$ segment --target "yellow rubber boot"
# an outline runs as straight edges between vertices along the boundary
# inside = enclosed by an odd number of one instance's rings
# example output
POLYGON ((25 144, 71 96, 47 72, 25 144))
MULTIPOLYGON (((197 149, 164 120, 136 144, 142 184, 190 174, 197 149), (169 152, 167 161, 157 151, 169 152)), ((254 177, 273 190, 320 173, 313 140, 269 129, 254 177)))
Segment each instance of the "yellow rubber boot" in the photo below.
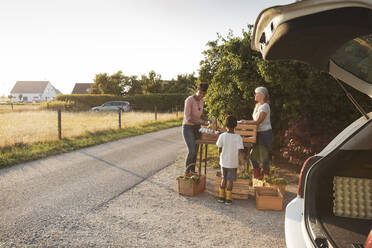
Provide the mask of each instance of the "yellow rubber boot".
POLYGON ((219 196, 217 200, 217 201, 222 203, 225 202, 225 189, 220 187, 219 190, 219 196))
POLYGON ((226 198, 225 203, 229 205, 230 204, 232 204, 232 191, 230 190, 226 190, 226 198))

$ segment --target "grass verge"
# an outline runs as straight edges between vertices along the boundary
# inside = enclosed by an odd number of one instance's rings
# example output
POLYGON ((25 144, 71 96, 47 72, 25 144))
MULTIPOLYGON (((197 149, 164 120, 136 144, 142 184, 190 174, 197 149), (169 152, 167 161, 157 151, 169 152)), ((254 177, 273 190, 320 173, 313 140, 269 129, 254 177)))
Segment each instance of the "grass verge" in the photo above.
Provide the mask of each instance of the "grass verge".
POLYGON ((0 169, 21 163, 39 159, 76 150, 82 148, 96 145, 116 140, 130 137, 144 134, 156 131, 178 126, 182 125, 182 119, 174 120, 153 122, 149 124, 140 125, 136 127, 130 127, 123 129, 94 132, 70 138, 67 138, 55 141, 51 141, 39 142, 31 144, 27 144, 19 143, 12 146, 4 147, 0 150, 0 169))

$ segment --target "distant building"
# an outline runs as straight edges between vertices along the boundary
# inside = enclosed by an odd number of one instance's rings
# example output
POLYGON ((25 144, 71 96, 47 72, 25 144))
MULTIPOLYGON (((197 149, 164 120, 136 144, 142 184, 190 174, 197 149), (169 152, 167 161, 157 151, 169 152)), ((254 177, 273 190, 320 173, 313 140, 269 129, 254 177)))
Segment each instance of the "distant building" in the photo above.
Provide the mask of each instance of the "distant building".
POLYGON ((89 94, 90 89, 93 85, 93 83, 76 83, 73 89, 71 94, 89 94))
POLYGON ((12 95, 11 102, 22 102, 45 101, 50 101, 54 100, 57 95, 62 93, 54 87, 49 81, 17 81, 10 93, 12 95))

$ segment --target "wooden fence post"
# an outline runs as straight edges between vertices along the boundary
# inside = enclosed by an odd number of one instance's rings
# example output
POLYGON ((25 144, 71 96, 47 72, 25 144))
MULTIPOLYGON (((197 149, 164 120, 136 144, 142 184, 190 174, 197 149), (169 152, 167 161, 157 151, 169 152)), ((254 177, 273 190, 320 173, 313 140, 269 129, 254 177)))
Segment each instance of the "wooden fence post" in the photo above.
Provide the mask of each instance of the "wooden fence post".
POLYGON ((178 105, 175 106, 176 110, 176 117, 178 120, 178 105))
POLYGON ((156 104, 154 108, 155 110, 155 120, 157 120, 157 108, 156 104))
POLYGON ((61 128, 61 109, 58 109, 58 138, 61 139, 62 139, 61 128))
POLYGON ((119 125, 119 129, 121 129, 121 109, 119 109, 118 112, 118 119, 119 125))

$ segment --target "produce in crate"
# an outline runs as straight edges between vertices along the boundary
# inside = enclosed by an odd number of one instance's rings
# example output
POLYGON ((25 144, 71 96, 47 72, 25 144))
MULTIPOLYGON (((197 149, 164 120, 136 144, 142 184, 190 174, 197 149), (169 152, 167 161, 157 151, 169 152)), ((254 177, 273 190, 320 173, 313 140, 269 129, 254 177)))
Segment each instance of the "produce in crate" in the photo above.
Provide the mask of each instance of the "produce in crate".
POLYGON ((210 122, 211 123, 207 126, 201 126, 200 130, 199 128, 200 135, 201 133, 200 138, 201 140, 205 140, 213 142, 217 141, 218 137, 222 130, 219 129, 216 121, 214 120, 210 122))
POLYGON ((205 190, 206 182, 206 177, 205 175, 201 175, 201 169, 199 165, 197 164, 190 164, 186 169, 185 173, 175 179, 178 181, 178 186, 179 194, 191 196, 194 196, 199 194, 205 190), (197 173, 189 172, 191 173, 186 172, 188 171, 187 169, 195 165, 199 168, 197 173))
POLYGON ((221 133, 217 130, 213 131, 215 130, 209 128, 201 127, 199 130, 200 133, 211 134, 218 134, 221 133))
POLYGON ((286 186, 288 183, 288 181, 286 179, 277 177, 276 175, 265 175, 263 179, 263 185, 265 186, 279 189, 282 195, 285 195, 286 190, 286 186))

